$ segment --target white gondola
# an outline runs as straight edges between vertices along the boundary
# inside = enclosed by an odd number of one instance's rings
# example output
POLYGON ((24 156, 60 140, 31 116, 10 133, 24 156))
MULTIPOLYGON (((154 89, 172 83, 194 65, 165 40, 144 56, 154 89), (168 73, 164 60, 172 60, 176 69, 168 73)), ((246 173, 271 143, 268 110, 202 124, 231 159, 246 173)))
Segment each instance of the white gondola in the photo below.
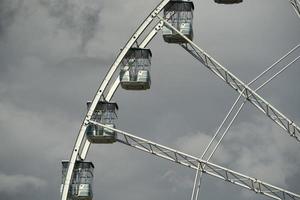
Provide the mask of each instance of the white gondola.
MULTIPOLYGON (((165 6, 164 11, 164 17, 167 21, 184 35, 191 40, 193 40, 193 14, 194 6, 193 2, 189 1, 178 0, 175 0, 171 1, 165 6)), ((163 36, 164 41, 168 43, 186 43, 186 40, 180 36, 177 32, 173 31, 170 27, 164 26, 162 30, 163 36)))
MULTIPOLYGON (((116 103, 100 101, 97 105, 92 116, 91 120, 101 123, 112 128, 115 128, 115 119, 117 118, 116 111, 118 109, 118 105, 116 103)), ((93 124, 89 124, 86 131, 86 135, 88 140, 92 143, 114 143, 116 140, 116 133, 113 131, 109 129, 98 126, 93 124)), ((87 102, 87 107, 89 108, 91 103, 92 102, 87 102)))
MULTIPOLYGON (((76 161, 74 169, 72 178, 70 182, 69 192, 68 195, 68 199, 77 200, 92 200, 93 196, 93 192, 92 188, 93 184, 93 172, 94 166, 92 162, 90 162, 76 161)), ((62 192, 63 184, 64 182, 66 177, 67 171, 69 165, 69 161, 62 161, 62 183, 61 190, 62 192)))
POLYGON ((242 0, 213 0, 216 2, 214 3, 223 4, 234 4, 241 3, 244 1, 242 0))
POLYGON ((150 50, 151 49, 135 48, 130 48, 130 49, 127 53, 122 61, 121 65, 120 76, 120 83, 122 88, 128 90, 143 90, 150 89, 151 81, 150 74, 151 60, 152 54, 150 50))

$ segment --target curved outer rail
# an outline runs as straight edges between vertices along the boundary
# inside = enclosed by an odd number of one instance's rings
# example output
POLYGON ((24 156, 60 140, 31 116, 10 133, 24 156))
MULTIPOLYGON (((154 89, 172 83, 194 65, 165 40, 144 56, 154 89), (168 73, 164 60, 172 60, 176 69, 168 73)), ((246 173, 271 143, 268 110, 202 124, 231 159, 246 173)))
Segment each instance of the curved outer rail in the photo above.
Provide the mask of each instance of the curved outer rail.
POLYGON ((162 0, 152 12, 148 16, 139 27, 129 40, 125 46, 119 54, 113 64, 110 68, 102 82, 96 93, 89 109, 81 125, 80 130, 73 148, 71 158, 70 156, 69 164, 66 177, 64 182, 62 191, 61 200, 67 200, 69 189, 69 187, 71 180, 75 163, 79 156, 79 151, 84 150, 85 133, 88 123, 90 119, 98 102, 103 95, 103 93, 108 85, 120 63, 130 48, 137 40, 145 30, 162 10, 165 6, 170 0, 162 0))
POLYGON ((169 23, 160 16, 158 14, 158 18, 159 18, 169 27, 175 31, 185 39, 189 43, 181 44, 181 46, 206 67, 216 75, 228 84, 228 85, 241 94, 250 102, 257 108, 272 120, 286 131, 290 136, 294 138, 300 143, 300 128, 291 120, 283 114, 277 110, 277 109, 251 89, 248 85, 244 83, 224 67, 214 59, 210 56, 194 43, 186 37, 169 23))
POLYGON ((252 177, 247 176, 229 169, 223 167, 190 155, 170 148, 153 142, 123 131, 113 128, 104 125, 94 121, 90 121, 90 123, 112 130, 116 132, 118 136, 118 142, 159 157, 181 165, 195 170, 199 169, 201 172, 241 187, 266 196, 279 200, 300 200, 300 195, 278 187, 272 185, 252 177))
MULTIPOLYGON (((148 44, 158 32, 162 28, 163 24, 163 23, 161 20, 152 30, 149 34, 139 46, 141 48, 145 48, 148 44)), ((107 100, 105 101, 110 101, 112 98, 118 87, 120 83, 120 79, 119 76, 118 76, 113 84, 110 89, 105 99, 107 100)), ((85 141, 83 147, 80 151, 79 153, 80 159, 85 160, 90 146, 90 142, 89 141, 85 139, 85 141)))
MULTIPOLYGON (((71 157, 69 161, 70 162, 67 173, 65 181, 63 187, 61 198, 61 200, 67 200, 68 193, 69 189, 69 186, 71 179, 75 163, 77 159, 85 159, 90 145, 88 141, 86 140, 85 136, 85 132, 90 119, 98 102, 102 96, 113 76, 120 63, 130 48, 137 40, 140 36, 150 24, 157 15, 161 12, 164 7, 170 0, 162 0, 154 10, 150 14, 144 21, 137 30, 132 36, 127 43, 118 56, 108 72, 105 77, 96 93, 89 109, 84 119, 82 124, 73 149, 71 157)), ((118 87, 119 83, 117 78, 107 96, 107 99, 111 99, 113 95, 118 87)), ((152 31, 148 37, 152 38, 156 34, 158 30, 154 30, 156 31, 152 31)))

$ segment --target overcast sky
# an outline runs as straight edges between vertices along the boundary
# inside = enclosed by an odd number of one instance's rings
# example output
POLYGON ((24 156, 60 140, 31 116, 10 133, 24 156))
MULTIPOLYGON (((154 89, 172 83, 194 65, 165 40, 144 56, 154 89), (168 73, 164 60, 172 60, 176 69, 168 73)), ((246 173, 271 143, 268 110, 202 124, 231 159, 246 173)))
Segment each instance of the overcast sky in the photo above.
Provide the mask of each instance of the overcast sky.
MULTIPOLYGON (((61 180, 61 160, 69 158, 82 120, 86 111, 86 102, 91 99, 117 54, 138 26, 159 1, 155 0, 84 0, 0 0, 0 200, 58 200, 61 180)), ((149 46, 153 54, 151 74, 152 81, 151 90, 135 92, 119 89, 113 100, 119 103, 118 128, 125 130, 158 143, 198 156, 200 155, 237 96, 236 92, 231 89, 178 46, 164 43, 160 32, 149 46)), ((247 0, 239 5, 227 6, 214 4, 213 0, 194 0, 195 7, 194 20, 194 41, 212 56, 245 82, 249 81, 300 42, 300 20, 293 11, 288 0, 247 0)), ((212 160, 212 162, 287 189, 300 194, 300 144, 290 137, 280 128, 251 105, 247 103, 212 160)), ((189 199, 192 189, 194 171, 119 144, 111 145, 92 145, 88 157, 95 165, 94 199, 116 200, 189 199)), ((300 125, 300 89, 299 85, 300 65, 299 61, 259 92, 262 96, 297 124, 300 125)), ((204 175, 201 197, 202 200, 217 199, 236 200, 269 199, 265 197, 204 175)), ((298 49, 282 66, 300 54, 298 49)))

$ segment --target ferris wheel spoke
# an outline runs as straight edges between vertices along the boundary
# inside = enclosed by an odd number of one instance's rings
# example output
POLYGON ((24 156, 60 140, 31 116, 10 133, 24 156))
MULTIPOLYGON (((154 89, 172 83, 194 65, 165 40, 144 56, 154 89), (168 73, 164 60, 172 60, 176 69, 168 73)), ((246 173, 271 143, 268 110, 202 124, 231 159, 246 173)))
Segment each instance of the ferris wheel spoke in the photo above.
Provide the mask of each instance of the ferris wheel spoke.
POLYGON ((281 127, 292 137, 296 139, 300 143, 300 129, 295 123, 280 112, 270 104, 244 83, 240 80, 214 59, 210 56, 194 43, 160 16, 158 14, 158 18, 164 21, 165 25, 170 28, 182 37, 188 42, 180 45, 188 52, 216 75, 224 81, 235 90, 241 94, 250 102, 262 112, 281 127), (197 50, 197 54, 193 53, 197 50))
MULTIPOLYGON (((300 45, 298 44, 274 63, 265 70, 259 75, 250 82, 249 81, 248 86, 252 85, 252 84, 265 75, 272 69, 277 66, 280 62, 284 60, 288 57, 300 47, 300 45)), ((220 132, 221 129, 236 106, 242 95, 243 91, 242 92, 236 100, 235 102, 221 124, 208 145, 205 150, 200 159, 204 159, 204 157, 210 148, 212 144, 212 143, 216 138, 220 132)), ((193 188, 191 198, 191 200, 197 200, 198 198, 199 193, 202 180, 202 174, 201 172, 199 176, 199 170, 196 171, 193 188)), ((256 92, 262 88, 271 81, 283 72, 293 64, 300 58, 300 55, 286 65, 267 80, 256 89, 255 88, 255 92, 256 92)), ((239 108, 234 115, 234 117, 229 124, 219 140, 219 141, 210 154, 208 158, 204 160, 209 161, 212 156, 220 143, 231 126, 232 123, 239 112, 244 105, 246 101, 245 99, 239 108)), ((196 58, 201 57, 197 52, 193 46, 190 51, 197 54, 196 58)), ((255 99, 253 100, 259 103, 263 102, 262 101, 255 99)), ((277 116, 281 121, 282 119, 283 118, 277 116)), ((274 119, 276 119, 276 117, 272 116, 270 116, 274 119)), ((269 114, 268 112, 267 115, 269 114)))
MULTIPOLYGON (((237 104, 240 99, 242 95, 240 94, 239 96, 234 103, 224 119, 218 129, 214 135, 214 136, 206 148, 204 152, 201 157, 202 159, 205 156, 211 146, 213 142, 216 138, 218 134, 230 115, 233 111, 233 109, 239 104, 237 104)), ((231 126, 234 120, 246 102, 246 100, 245 98, 243 102, 240 106, 239 109, 235 112, 234 116, 231 120, 229 124, 219 140, 219 141, 213 150, 210 154, 210 156, 205 160, 209 161, 212 156, 216 150, 216 149, 231 126)), ((259 91, 261 89, 272 80, 282 73, 285 70, 289 67, 296 61, 300 58, 300 56, 299 56, 286 65, 272 76, 262 84, 258 87, 255 90, 255 92, 259 91)), ((264 75, 271 69, 273 68, 281 61, 285 58, 291 53, 295 50, 298 49, 299 45, 296 46, 296 47, 292 49, 289 53, 285 55, 268 68, 262 73, 250 82, 248 85, 249 86, 252 84, 264 75)))
POLYGON ((182 152, 136 136, 130 133, 117 129, 110 127, 94 121, 90 121, 90 123, 109 129, 116 132, 118 137, 117 141, 121 143, 156 156, 170 161, 178 164, 195 170, 199 167, 201 172, 222 180, 233 184, 257 193, 270 197, 274 199, 285 200, 300 200, 300 195, 278 187, 272 185, 257 179, 240 173, 218 165, 205 161, 201 159, 182 152), (123 138, 127 138, 126 140, 123 138))
MULTIPOLYGON (((75 163, 86 158, 90 145, 85 135, 88 124, 92 123, 91 118, 100 99, 110 101, 118 87, 120 83, 119 76, 112 85, 110 84, 116 71, 127 52, 135 45, 141 48, 145 47, 162 27, 165 22, 158 15, 170 0, 162 0, 159 4, 150 14, 139 27, 126 44, 107 73, 95 95, 82 124, 74 146, 67 170, 66 176, 63 185, 61 199, 66 200, 68 197, 69 188, 75 163), (141 43, 139 44, 140 37, 153 21, 157 17, 161 19, 158 23, 141 43), (111 87, 109 91, 108 88, 109 83, 111 87)), ((201 173, 205 173, 235 184, 266 195, 276 199, 285 199, 285 195, 291 199, 299 199, 299 195, 292 193, 262 182, 258 182, 259 188, 264 188, 264 190, 255 190, 255 180, 251 178, 202 160, 197 158, 169 148, 118 130, 117 133, 119 137, 118 141, 122 143, 135 148, 194 169, 201 168, 201 173), (252 184, 253 187, 248 186, 252 184), (280 194, 282 193, 283 197, 280 194)), ((257 107, 266 113, 272 119, 284 128, 288 129, 292 136, 298 139, 299 129, 295 124, 284 116, 258 96, 249 88, 244 86, 244 84, 235 77, 222 66, 196 46, 186 44, 186 46, 193 47, 189 50, 193 51, 195 57, 212 71, 238 92, 244 97, 257 107)), ((293 6, 299 11, 299 0, 290 0, 293 6)), ((105 128, 112 130, 117 130, 111 127, 105 128)), ((105 127, 101 124, 96 125, 105 127)))
POLYGON ((300 0, 290 0, 290 2, 291 4, 298 16, 300 19, 300 0))
MULTIPOLYGON (((201 158, 205 158, 204 157, 208 151, 213 142, 216 138, 218 134, 230 115, 233 111, 233 110, 236 106, 242 96, 242 94, 240 94, 238 98, 237 98, 229 111, 219 127, 214 136, 206 148, 201 158)), ((248 86, 252 85, 255 82, 276 66, 283 60, 289 56, 289 55, 300 47, 300 45, 298 45, 295 47, 270 66, 264 71, 254 79, 250 82, 249 81, 248 86)), ((283 67, 282 68, 282 69, 277 72, 270 78, 258 87, 255 91, 256 92, 262 88, 272 80, 275 78, 285 70, 289 67, 296 61, 300 58, 300 56, 294 59, 294 60, 283 67)), ((238 113, 241 108, 245 103, 246 100, 244 100, 242 104, 238 110, 235 115, 238 114, 238 113)), ((260 100, 256 100, 257 102, 261 102, 260 100)), ((227 129, 229 128, 231 123, 230 123, 227 129)))
MULTIPOLYGON (((250 102, 267 116, 271 119, 286 131, 289 135, 293 137, 299 142, 300 130, 298 126, 291 120, 281 113, 269 103, 261 97, 254 91, 234 76, 224 67, 220 67, 219 69, 223 69, 221 74, 220 70, 215 70, 215 65, 211 65, 210 62, 201 62, 203 64, 229 85, 241 94, 250 102)), ((194 54, 193 51, 190 51, 190 45, 195 45, 190 43, 188 44, 182 44, 181 46, 195 57, 202 54, 194 54)), ((298 57, 291 63, 294 63, 300 57, 298 57)), ((200 61, 208 59, 206 59, 196 59, 200 61)), ((199 51, 205 54, 201 49, 199 51)), ((213 61, 213 58, 208 60, 213 61)), ((208 57, 207 54, 203 56, 208 57)), ((215 62, 215 64, 221 65, 215 62)), ((276 76, 274 74, 273 78, 276 76)), ((268 82, 272 80, 271 78, 268 82)))
MULTIPOLYGON (((216 132, 214 136, 206 148, 204 152, 201 157, 202 160, 206 154, 211 146, 213 142, 219 133, 225 122, 233 111, 234 107, 236 107, 237 103, 241 97, 241 93, 233 105, 216 132)), ((199 170, 199 166, 195 176, 194 184, 192 193, 191 200, 197 200, 198 198, 199 193, 202 179, 202 172, 198 177, 199 170), (197 186, 197 190, 196 191, 196 186, 197 186), (198 180, 198 184, 197 184, 197 180, 198 180), (195 195, 196 192, 196 197, 195 195)), ((239 108, 234 115, 234 116, 224 132, 219 140, 219 141, 210 154, 210 155, 206 161, 209 161, 218 147, 218 146, 231 126, 232 123, 246 102, 246 100, 244 100, 242 104, 241 104, 239 108)), ((291 53, 297 49, 298 49, 299 45, 298 45, 294 48, 288 53, 282 57, 258 76, 249 83, 248 82, 248 87, 264 75, 271 69, 275 67, 278 63, 288 56, 291 53)), ((257 88, 256 90, 255 88, 255 92, 259 90, 276 77, 284 71, 300 58, 300 56, 298 56, 298 57, 286 65, 280 70, 271 77, 257 88)))
MULTIPOLYGON (((254 92, 242 82, 237 78, 232 75, 232 74, 213 59, 186 37, 170 24, 166 21, 164 21, 169 27, 173 29, 177 34, 186 39, 188 43, 180 45, 184 48, 194 57, 206 66, 213 72, 237 91, 248 100, 254 104, 262 111, 266 113, 269 117, 279 125, 287 130, 291 137, 295 137, 299 141, 298 135, 296 137, 295 131, 296 127, 294 127, 294 131, 291 131, 290 127, 291 123, 284 123, 290 121, 283 115, 279 115, 280 113, 272 107, 263 99, 254 92), (273 115, 268 112, 270 109, 273 115)), ((199 182, 199 186, 197 189, 197 193, 196 197, 194 196, 196 183, 198 179, 198 171, 196 174, 191 200, 198 198, 199 189, 201 182, 199 182)), ((262 87, 274 78, 289 66, 285 66, 287 67, 283 69, 267 81, 260 87, 262 87)), ((298 45, 286 55, 277 62, 279 62, 293 51, 298 48, 298 45)), ((230 124, 225 131, 222 136, 218 144, 220 143, 227 131, 231 124, 230 124)), ((234 119, 237 115, 243 106, 245 102, 244 102, 239 109, 235 116, 231 122, 232 123, 234 119)), ((210 155, 208 161, 215 151, 218 145, 213 149, 213 151, 210 155)), ((266 72, 273 67, 271 66, 266 72)), ((201 181, 201 173, 200 177, 199 181, 201 181)), ((163 17, 157 16, 161 19, 163 17)), ((262 75, 265 73, 263 71, 262 75)), ((256 77, 259 78, 260 76, 256 77)), ((255 81, 256 79, 252 80, 255 81)), ((299 134, 299 128, 298 131, 299 134)))

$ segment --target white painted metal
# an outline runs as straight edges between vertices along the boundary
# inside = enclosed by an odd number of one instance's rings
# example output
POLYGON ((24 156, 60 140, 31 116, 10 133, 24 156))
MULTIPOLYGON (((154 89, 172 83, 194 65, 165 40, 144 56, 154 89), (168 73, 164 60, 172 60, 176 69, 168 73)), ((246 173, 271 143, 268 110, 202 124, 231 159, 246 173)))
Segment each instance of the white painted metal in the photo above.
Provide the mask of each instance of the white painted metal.
POLYGON ((170 161, 195 170, 200 166, 200 171, 205 174, 215 177, 222 180, 252 191, 275 199, 282 200, 300 200, 300 195, 278 187, 272 185, 252 177, 247 176, 229 169, 223 167, 190 155, 173 149, 136 136, 130 133, 117 129, 109 127, 91 120, 90 123, 115 131, 118 135, 117 141, 121 143, 137 149, 151 154, 170 161))
MULTIPOLYGON (((236 100, 235 101, 231 108, 222 122, 218 128, 216 132, 208 145, 202 155, 201 158, 204 158, 205 155, 208 151, 210 147, 220 131, 223 126, 230 115, 237 104, 242 95, 240 94, 236 100)), ((299 44, 293 48, 287 53, 270 66, 254 79, 250 82, 249 81, 248 86, 252 85, 253 83, 263 76, 272 69, 283 60, 288 57, 291 53, 295 52, 300 46, 300 44, 299 44)), ((272 76, 260 86, 256 89, 255 88, 255 92, 259 90, 276 77, 293 64, 300 58, 300 56, 298 56, 292 61, 286 65, 280 70, 272 76)), ((247 102, 246 101, 245 99, 243 103, 247 102)))
POLYGON ((78 158, 79 160, 79 150, 81 151, 86 150, 85 145, 86 138, 85 137, 85 133, 88 123, 91 117, 98 102, 103 95, 103 93, 109 83, 120 63, 130 48, 137 40, 140 36, 151 23, 156 16, 161 12, 164 7, 170 0, 162 0, 158 5, 149 15, 144 21, 133 35, 129 40, 118 56, 108 72, 105 77, 95 95, 89 110, 86 115, 84 120, 82 124, 74 146, 72 152, 70 159, 70 163, 68 169, 61 197, 61 200, 67 200, 68 195, 69 187, 75 163, 78 158))
POLYGON ((299 18, 300 18, 300 0, 290 0, 290 2, 295 11, 299 18))
MULTIPOLYGON (((154 37, 161 29, 163 27, 163 23, 161 20, 152 30, 139 46, 141 48, 145 48, 154 37)), ((113 84, 110 89, 105 99, 107 100, 105 101, 110 101, 112 98, 118 87, 120 83, 120 81, 119 76, 118 76, 113 84)), ((85 160, 86 157, 90 146, 90 142, 87 140, 85 140, 84 143, 82 150, 79 153, 80 158, 83 160, 85 160)))
POLYGON ((204 51, 194 43, 186 37, 170 24, 160 16, 158 16, 164 23, 175 31, 179 34, 189 43, 181 44, 180 45, 205 66, 235 90, 241 94, 250 102, 262 112, 272 120, 286 131, 290 136, 294 138, 300 143, 300 128, 291 120, 283 114, 249 87, 234 75, 204 51))
MULTIPOLYGON (((201 157, 202 160, 206 154, 219 133, 221 129, 236 106, 242 96, 241 94, 240 94, 234 103, 224 119, 206 148, 201 157)), ((263 76, 291 54, 292 53, 296 51, 300 46, 299 44, 293 48, 287 53, 270 66, 259 75, 250 82, 249 81, 248 86, 252 85, 253 83, 263 76)), ((192 191, 191 200, 197 200, 198 198, 199 193, 202 179, 202 174, 201 172, 199 176, 199 167, 198 169, 195 176, 193 189, 192 191)), ((234 117, 229 124, 219 140, 219 141, 212 151, 207 159, 204 160, 209 161, 213 155, 217 148, 220 143, 229 129, 234 120, 246 102, 248 100, 244 99, 243 103, 240 106, 234 115, 234 117)), ((298 56, 292 61, 286 65, 280 70, 272 76, 260 86, 256 89, 255 88, 255 92, 259 90, 280 74, 297 61, 300 57, 300 56, 298 56)))
POLYGON ((235 90, 242 94, 244 97, 256 107, 273 121, 286 131, 290 136, 294 138, 300 143, 300 128, 291 120, 279 111, 273 106, 241 81, 234 76, 228 71, 220 65, 210 58, 204 55, 204 59, 192 48, 188 45, 180 45, 184 48, 207 67, 220 78, 224 81, 235 90))
MULTIPOLYGON (((231 108, 224 119, 221 124, 218 128, 216 132, 206 148, 203 153, 201 157, 202 160, 206 154, 214 141, 218 135, 221 129, 232 112, 239 100, 241 96, 240 94, 239 96, 236 100, 231 108)), ((199 193, 202 176, 203 173, 201 171, 200 175, 200 179, 199 177, 198 179, 200 169, 200 165, 198 165, 198 166, 195 177, 194 182, 191 198, 191 200, 199 199, 198 198, 198 193, 199 193), (198 181, 198 185, 197 182, 197 180, 198 181), (199 182, 198 180, 199 179, 199 182)), ((207 161, 209 161, 208 159, 207 161)))
MULTIPOLYGON (((67 174, 62 193, 61 200, 67 200, 69 185, 72 176, 74 165, 77 159, 84 160, 87 154, 90 145, 85 136, 85 132, 91 116, 98 102, 103 95, 110 81, 123 58, 129 49, 137 40, 143 32, 150 24, 153 20, 161 11, 164 7, 170 0, 162 0, 159 4, 150 14, 133 35, 122 50, 106 75, 95 95, 90 108, 86 115, 84 120, 82 124, 73 149, 72 154, 70 158, 70 163, 67 174)), ((258 97, 256 95, 252 103, 255 105, 264 105, 261 107, 257 106, 261 111, 266 110, 266 115, 276 115, 274 120, 271 116, 272 121, 278 120, 278 124, 284 128, 288 129, 291 136, 298 138, 299 129, 294 123, 289 120, 285 121, 288 118, 282 118, 282 114, 280 113, 268 104, 264 104, 266 102, 261 102, 261 98, 254 100, 258 97), (285 126, 285 122, 288 123, 287 127, 285 126), (278 116, 275 114, 279 114, 278 116)), ((230 74, 225 68, 221 68, 221 70, 218 76, 223 79, 231 86, 243 94, 243 96, 249 99, 254 95, 249 88, 245 88, 245 92, 240 91, 240 81, 230 74)), ((212 58, 206 54, 200 49, 202 54, 203 52, 205 56, 202 59, 204 58, 203 62, 208 66, 216 64, 212 58)), ((113 85, 112 88, 108 94, 112 97, 116 89, 118 88, 119 82, 116 80, 113 85)), ((269 189, 264 185, 260 185, 260 183, 253 180, 252 183, 253 186, 263 186, 269 189)), ((210 69, 214 72, 220 70, 219 66, 215 66, 210 69)), ((231 175, 230 171, 224 171, 226 176, 221 179, 228 180, 225 178, 229 175, 231 175)), ((153 36, 149 35, 147 36, 151 38, 149 41, 154 37, 158 30, 153 32, 152 30, 153 36)), ((234 182, 234 183, 243 187, 250 188, 238 182, 234 182)), ((293 196, 293 194, 289 192, 288 196, 293 196)), ((258 192, 265 193, 262 191, 257 189, 258 192)), ((299 5, 299 0, 296 1, 297 5, 299 5)), ((209 170, 204 172, 210 174, 209 170)), ((189 160, 185 160, 189 163, 192 162, 189 160)), ((218 174, 213 175, 218 177, 218 174)), ((297 199, 300 198, 298 194, 297 199)), ((175 153, 174 155, 180 155, 175 153)), ((256 191, 255 187, 253 191, 256 191)), ((177 162, 179 160, 174 160, 177 162)), ((184 164, 187 166, 189 164, 184 164)))

